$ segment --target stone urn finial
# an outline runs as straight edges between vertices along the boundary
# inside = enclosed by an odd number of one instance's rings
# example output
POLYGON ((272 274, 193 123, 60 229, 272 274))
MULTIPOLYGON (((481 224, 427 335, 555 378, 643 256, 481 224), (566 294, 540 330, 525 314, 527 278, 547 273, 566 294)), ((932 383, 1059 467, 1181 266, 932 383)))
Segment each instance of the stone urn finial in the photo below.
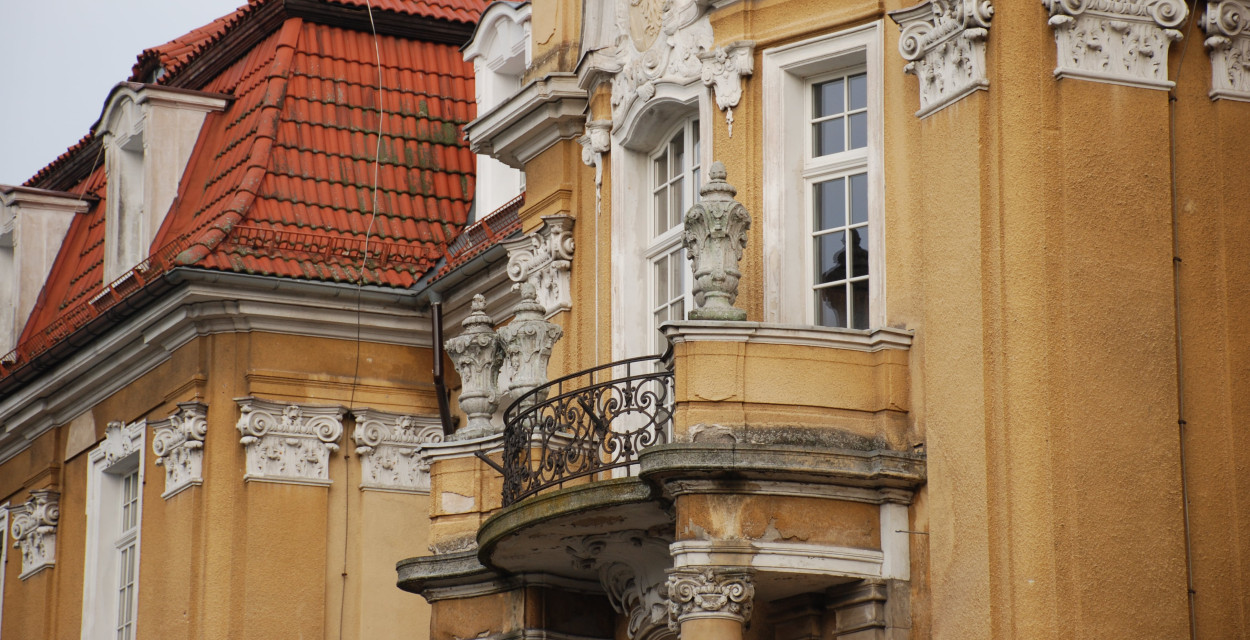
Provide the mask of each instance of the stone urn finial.
MULTIPOLYGON (((520 283, 521 299, 516 308, 513 322, 497 331, 512 371, 512 379, 506 391, 509 397, 517 398, 547 382, 547 367, 553 346, 564 335, 561 326, 544 320, 545 306, 537 300, 537 290, 531 283, 520 283)), ((540 401, 545 398, 539 397, 535 401, 540 401)))
POLYGON ((485 311, 485 298, 479 294, 474 296, 471 303, 471 313, 462 323, 463 333, 446 341, 445 346, 461 379, 462 385, 459 401, 461 407, 468 417, 468 424, 454 435, 456 439, 467 439, 485 436, 497 431, 491 425, 491 418, 499 402, 497 379, 504 355, 494 328, 494 321, 485 311))
POLYGON ((736 189, 726 181, 727 173, 723 164, 718 161, 713 163, 709 171, 709 182, 700 189, 702 200, 691 207, 685 215, 683 242, 694 273, 695 283, 694 291, 696 306, 688 315, 691 320, 745 321, 746 312, 733 306, 737 296, 740 273, 738 266, 747 242, 747 231, 750 227, 750 216, 745 206, 735 200, 736 189))

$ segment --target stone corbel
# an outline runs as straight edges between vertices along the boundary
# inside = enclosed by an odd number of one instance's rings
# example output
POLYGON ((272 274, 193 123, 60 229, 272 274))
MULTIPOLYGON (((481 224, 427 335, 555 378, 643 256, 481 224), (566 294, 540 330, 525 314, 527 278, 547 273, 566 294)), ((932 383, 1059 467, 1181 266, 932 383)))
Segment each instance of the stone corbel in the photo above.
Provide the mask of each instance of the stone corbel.
POLYGON ((352 410, 356 421, 353 437, 361 464, 361 489, 413 493, 428 493, 430 489, 429 461, 423 452, 424 444, 444 441, 441 423, 437 417, 404 415, 369 409, 352 410))
POLYGON ((155 464, 165 468, 165 489, 161 497, 167 500, 188 487, 201 485, 203 481, 202 474, 203 446, 207 430, 206 405, 196 402, 178 403, 179 409, 167 419, 150 423, 153 431, 153 452, 157 457, 155 464))
POLYGON ((889 14, 901 29, 899 45, 900 54, 908 61, 903 72, 917 76, 919 83, 920 107, 915 116, 923 118, 959 100, 977 90, 987 89, 989 84, 986 73, 985 51, 993 10, 990 0, 929 0, 921 4, 889 14))
POLYGON ((1189 14, 1184 0, 1041 0, 1050 14, 1049 24, 1054 30, 1057 49, 1057 65, 1054 73, 1057 78, 1072 78, 1153 89, 1169 89, 1175 84, 1168 80, 1167 61, 1170 44, 1183 38, 1177 28, 1189 14))
POLYGON ((1209 0, 1201 23, 1208 37, 1204 42, 1211 58, 1212 74, 1212 84, 1209 95, 1212 100, 1223 99, 1250 101, 1250 0, 1209 0))
POLYGON ((571 262, 575 249, 574 239, 571 232, 575 222, 574 218, 564 215, 542 216, 543 224, 539 229, 524 237, 504 242, 509 256, 507 273, 513 282, 528 282, 535 287, 538 302, 545 308, 545 317, 549 318, 561 311, 571 310, 572 302, 569 289, 571 262))
POLYGON ((596 216, 601 213, 602 192, 603 156, 610 148, 610 135, 612 124, 612 120, 589 120, 586 125, 585 134, 576 140, 582 147, 582 159, 585 165, 595 168, 596 208, 596 216))
POLYGON ((11 534, 14 539, 14 547, 21 551, 22 559, 22 570, 19 578, 24 580, 44 569, 55 566, 57 529, 59 518, 59 492, 51 490, 30 490, 30 498, 24 503, 11 510, 12 521, 11 534))
POLYGON ((729 138, 732 137, 733 109, 739 104, 742 93, 742 78, 752 75, 754 62, 753 55, 754 41, 738 41, 727 46, 698 54, 702 63, 701 78, 704 85, 713 88, 717 106, 721 110, 725 112, 729 138))
POLYGON ((885 631, 889 625, 887 619, 886 604, 888 597, 888 586, 885 580, 878 579, 867 579, 857 582, 833 588, 828 593, 827 609, 833 611, 835 620, 834 638, 852 637, 861 638, 861 634, 885 631))
POLYGON ((743 568, 684 567, 668 571, 667 592, 669 603, 669 628, 678 629, 683 621, 700 618, 723 618, 735 620, 744 624, 749 623, 752 614, 755 589, 751 571, 743 568))
POLYGON ((574 568, 581 570, 597 570, 600 581, 615 611, 628 617, 627 632, 630 640, 675 640, 677 636, 669 625, 669 602, 666 596, 666 566, 670 562, 668 550, 671 541, 641 530, 628 530, 611 533, 564 538, 565 550, 573 559, 574 568))
POLYGON ((248 397, 234 399, 240 406, 241 414, 236 426, 242 437, 240 441, 246 451, 246 472, 243 480, 297 484, 330 485, 329 468, 329 456, 339 449, 338 441, 343 432, 342 419, 346 412, 343 407, 302 405, 275 402, 248 397))

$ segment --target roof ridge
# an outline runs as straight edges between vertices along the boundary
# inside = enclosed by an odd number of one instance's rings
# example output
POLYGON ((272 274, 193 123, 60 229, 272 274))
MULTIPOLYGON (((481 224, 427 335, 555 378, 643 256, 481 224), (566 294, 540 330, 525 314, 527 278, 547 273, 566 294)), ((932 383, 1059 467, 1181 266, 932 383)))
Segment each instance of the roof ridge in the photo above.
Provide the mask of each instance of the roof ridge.
POLYGON ((189 243, 188 247, 176 256, 175 265, 192 265, 209 255, 215 247, 224 240, 244 217, 255 200, 264 177, 268 173, 272 150, 277 136, 292 63, 302 29, 303 19, 291 18, 284 23, 279 35, 261 108, 265 113, 261 116, 248 153, 248 166, 236 189, 231 203, 227 205, 217 219, 189 243))

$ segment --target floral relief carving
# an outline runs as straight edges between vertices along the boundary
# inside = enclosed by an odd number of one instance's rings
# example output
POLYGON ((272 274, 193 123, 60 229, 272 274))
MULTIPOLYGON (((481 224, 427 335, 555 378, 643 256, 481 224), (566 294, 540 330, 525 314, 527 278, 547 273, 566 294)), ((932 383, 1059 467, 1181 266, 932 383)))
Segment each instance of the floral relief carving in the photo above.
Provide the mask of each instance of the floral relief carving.
POLYGON ((179 410, 164 420, 151 423, 153 434, 153 452, 157 457, 155 464, 165 469, 165 489, 161 496, 167 499, 189 487, 201 485, 203 481, 202 474, 203 444, 207 432, 206 405, 196 402, 178 403, 179 410))
POLYGON ((543 225, 533 233, 518 239, 504 243, 509 255, 508 266, 508 276, 515 282, 527 282, 535 287, 538 302, 544 306, 546 318, 572 308, 571 294, 569 289, 571 263, 575 247, 572 231, 574 218, 563 215, 542 216, 543 225))
MULTIPOLYGON (((563 330, 559 325, 543 320, 543 305, 537 301, 537 292, 529 282, 520 284, 522 301, 516 307, 513 322, 497 330, 511 373, 511 379, 506 389, 508 396, 513 399, 547 383, 547 368, 552 349, 557 341, 563 336, 563 330)), ((547 395, 543 389, 531 401, 543 401, 547 395)))
POLYGON ((346 411, 343 407, 288 404, 246 397, 236 399, 242 412, 236 426, 242 436, 240 441, 246 449, 246 480, 302 484, 330 485, 328 464, 330 455, 339 449, 338 441, 343 432, 342 419, 346 411))
POLYGON ((1212 86, 1209 94, 1212 99, 1227 99, 1250 101, 1250 0, 1220 0, 1207 2, 1206 11, 1201 23, 1207 35, 1205 45, 1210 54, 1212 69, 1212 86))
POLYGON ((704 85, 714 89, 717 107, 726 113, 726 119, 729 137, 732 137, 733 109, 740 101, 742 93, 742 78, 753 74, 753 51, 754 43, 750 41, 739 41, 728 46, 698 54, 703 64, 701 78, 704 85))
POLYGON ((917 76, 919 82, 920 108, 915 115, 924 117, 950 105, 977 90, 989 88, 986 73, 985 49, 994 10, 990 0, 930 0, 917 6, 889 14, 901 28, 899 47, 901 56, 908 61, 903 72, 917 76))
POLYGON ((1189 12, 1183 0, 1041 0, 1050 13, 1049 24, 1054 30, 1057 49, 1056 77, 1067 77, 1149 88, 1166 89, 1175 84, 1167 79, 1167 56, 1171 43, 1180 40, 1183 34, 1176 29, 1185 19, 1189 12))
POLYGON ((435 417, 404 415, 369 409, 352 410, 356 420, 353 438, 361 463, 362 475, 361 488, 388 491, 428 493, 430 489, 430 463, 424 452, 424 444, 444 441, 444 435, 439 420, 435 417))
POLYGON ((736 300, 740 276, 739 263, 747 243, 747 232, 750 227, 750 215, 744 205, 734 199, 737 190, 726 181, 727 174, 723 164, 718 161, 713 163, 708 173, 708 182, 699 190, 702 198, 685 213, 683 240, 695 279, 694 294, 696 306, 687 316, 692 320, 718 320, 741 321, 746 319, 746 312, 733 306, 736 300))
POLYGON ((22 557, 22 570, 20 576, 23 580, 44 569, 53 567, 55 563, 57 530, 59 519, 59 492, 45 489, 30 491, 30 498, 24 503, 11 509, 12 520, 11 533, 14 539, 14 547, 20 550, 22 557))
POLYGON ((750 621, 755 590, 751 572, 745 569, 698 567, 687 567, 670 570, 666 586, 669 602, 669 625, 675 629, 686 619, 716 617, 734 619, 745 623, 750 621))
POLYGON ((139 446, 136 437, 140 427, 137 422, 129 426, 119 421, 112 421, 106 424, 105 433, 105 439, 99 444, 98 449, 106 467, 111 466, 135 452, 139 446))

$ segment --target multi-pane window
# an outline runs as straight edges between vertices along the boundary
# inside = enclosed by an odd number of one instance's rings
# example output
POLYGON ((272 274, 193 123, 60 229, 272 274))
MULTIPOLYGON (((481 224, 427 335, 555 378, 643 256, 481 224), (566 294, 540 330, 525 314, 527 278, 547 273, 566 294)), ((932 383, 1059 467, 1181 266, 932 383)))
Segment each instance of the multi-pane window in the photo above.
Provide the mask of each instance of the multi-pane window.
POLYGON ((809 99, 808 117, 811 141, 804 165, 804 177, 809 187, 808 210, 812 273, 810 283, 813 298, 814 322, 824 326, 863 329, 869 328, 870 267, 869 260, 868 106, 868 75, 861 71, 821 77, 807 84, 809 99))
MULTIPOLYGON (((685 319, 690 297, 690 269, 681 242, 684 213, 697 200, 700 183, 700 146, 698 120, 689 120, 676 130, 650 158, 650 201, 651 239, 645 255, 650 263, 649 286, 650 309, 655 329, 664 321, 685 319)), ((654 331, 651 346, 652 352, 657 353, 663 350, 665 339, 658 331, 654 331)))
POLYGON ((137 539, 139 519, 139 484, 138 471, 134 470, 125 475, 121 480, 120 528, 116 542, 118 564, 117 569, 117 640, 133 640, 136 606, 135 593, 137 566, 137 539))

